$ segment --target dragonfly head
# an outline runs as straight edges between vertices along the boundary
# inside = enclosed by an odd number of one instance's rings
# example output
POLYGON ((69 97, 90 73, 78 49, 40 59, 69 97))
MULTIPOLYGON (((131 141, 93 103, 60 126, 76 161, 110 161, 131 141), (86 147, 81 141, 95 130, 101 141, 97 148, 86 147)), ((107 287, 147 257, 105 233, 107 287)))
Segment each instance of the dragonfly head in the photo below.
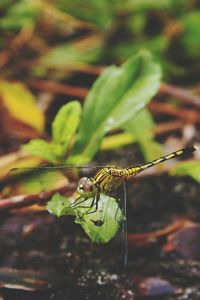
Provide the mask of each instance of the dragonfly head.
POLYGON ((90 180, 92 179, 88 177, 85 177, 81 178, 78 184, 77 191, 80 195, 87 196, 92 196, 93 193, 95 189, 95 187, 92 180, 90 180))

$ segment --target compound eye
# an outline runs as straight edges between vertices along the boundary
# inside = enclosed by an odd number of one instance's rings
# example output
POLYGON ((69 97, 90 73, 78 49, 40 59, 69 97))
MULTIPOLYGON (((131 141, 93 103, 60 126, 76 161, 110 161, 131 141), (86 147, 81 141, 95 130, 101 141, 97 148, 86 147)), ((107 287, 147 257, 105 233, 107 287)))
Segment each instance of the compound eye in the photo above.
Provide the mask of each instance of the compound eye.
POLYGON ((84 186, 84 190, 87 192, 92 192, 93 190, 93 183, 90 181, 86 181, 88 182, 85 182, 84 186))
POLYGON ((93 184, 91 180, 89 179, 91 178, 85 177, 84 177, 80 179, 78 187, 78 191, 81 192, 92 192, 93 190, 93 184))

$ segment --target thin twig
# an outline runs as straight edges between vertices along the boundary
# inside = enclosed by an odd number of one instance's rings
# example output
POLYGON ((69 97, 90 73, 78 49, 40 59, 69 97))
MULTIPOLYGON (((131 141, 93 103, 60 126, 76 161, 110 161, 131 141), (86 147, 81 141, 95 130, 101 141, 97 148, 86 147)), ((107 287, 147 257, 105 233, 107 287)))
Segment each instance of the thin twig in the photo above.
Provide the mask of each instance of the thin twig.
POLYGON ((0 200, 0 211, 11 210, 11 209, 20 208, 28 206, 35 204, 44 204, 57 192, 61 193, 62 194, 66 194, 71 195, 73 191, 74 193, 75 187, 72 183, 71 185, 55 189, 51 191, 45 192, 40 192, 39 194, 27 195, 21 195, 13 196, 8 198, 4 198, 0 200))
POLYGON ((139 247, 143 247, 148 245, 155 241, 161 237, 171 234, 183 228, 184 227, 189 225, 193 223, 191 221, 186 219, 182 219, 168 226, 163 229, 158 230, 153 232, 143 233, 132 233, 128 234, 128 236, 129 248, 132 249, 139 247))
POLYGON ((29 85, 34 88, 41 90, 50 92, 54 93, 63 94, 69 96, 81 98, 85 98, 88 92, 88 89, 86 88, 68 85, 59 83, 53 81, 49 81, 33 79, 27 81, 28 85, 29 85))
POLYGON ((163 83, 162 83, 160 87, 160 89, 159 93, 162 94, 167 94, 175 97, 182 101, 183 103, 193 105, 199 108, 200 108, 200 96, 198 96, 193 94, 188 90, 178 87, 169 84, 163 83))
POLYGON ((181 130, 183 129, 183 125, 184 125, 182 121, 176 120, 175 121, 171 121, 165 122, 160 123, 155 127, 154 132, 156 136, 162 136, 164 134, 176 132, 176 131, 181 130))
POLYGON ((186 123, 190 123, 194 124, 196 123, 200 123, 200 112, 197 111, 193 109, 177 108, 173 105, 169 103, 153 102, 151 102, 148 107, 149 107, 151 111, 155 114, 163 114, 173 116, 179 118, 177 119, 181 119, 186 123))

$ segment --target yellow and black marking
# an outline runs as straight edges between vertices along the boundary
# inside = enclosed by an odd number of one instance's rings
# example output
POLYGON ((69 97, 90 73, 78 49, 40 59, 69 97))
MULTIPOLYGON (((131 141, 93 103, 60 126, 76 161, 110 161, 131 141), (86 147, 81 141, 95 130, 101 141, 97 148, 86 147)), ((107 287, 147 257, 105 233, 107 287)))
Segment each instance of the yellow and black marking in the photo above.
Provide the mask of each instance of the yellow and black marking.
POLYGON ((77 189, 78 193, 82 199, 81 202, 75 201, 73 207, 76 207, 86 200, 91 197, 94 198, 88 212, 85 214, 91 213, 91 209, 94 205, 95 207, 94 213, 98 208, 98 203, 101 192, 107 195, 126 181, 130 180, 139 173, 151 167, 159 164, 163 162, 174 158, 179 156, 184 155, 190 154, 198 149, 195 145, 184 149, 182 149, 161 157, 152 161, 139 166, 124 168, 124 169, 119 167, 113 166, 108 166, 100 170, 94 177, 88 178, 84 177, 79 181, 79 185, 77 189))
POLYGON ((159 164, 163 162, 174 158, 179 156, 184 155, 190 154, 198 149, 196 146, 191 146, 193 147, 190 147, 173 152, 165 156, 163 156, 159 158, 147 163, 140 166, 126 168, 124 171, 125 171, 125 175, 124 175, 127 180, 129 180, 136 175, 144 170, 145 170, 151 167, 159 164))
POLYGON ((163 156, 150 162, 144 164, 140 166, 130 167, 123 169, 118 167, 112 166, 108 166, 99 171, 94 178, 93 183, 99 187, 100 191, 101 192, 105 193, 111 191, 121 185, 124 180, 131 180, 134 176, 143 171, 151 167, 159 164, 163 162, 174 158, 183 155, 190 154, 198 149, 197 148, 196 146, 192 146, 187 148, 176 151, 165 156, 163 156))

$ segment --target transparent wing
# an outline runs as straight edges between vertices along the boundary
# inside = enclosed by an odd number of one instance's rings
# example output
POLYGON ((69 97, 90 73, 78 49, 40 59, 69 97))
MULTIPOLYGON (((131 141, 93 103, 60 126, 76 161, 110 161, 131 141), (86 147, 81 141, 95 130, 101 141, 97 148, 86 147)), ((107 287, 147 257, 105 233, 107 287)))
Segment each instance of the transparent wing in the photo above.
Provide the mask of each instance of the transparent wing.
POLYGON ((125 218, 123 221, 122 228, 123 244, 124 264, 126 267, 128 255, 128 242, 127 231, 128 233, 127 224, 127 198, 126 187, 126 183, 124 179, 123 180, 123 211, 125 218))
POLYGON ((97 171, 101 167, 91 166, 70 166, 68 167, 64 166, 52 167, 46 166, 41 167, 27 168, 19 168, 11 169, 8 174, 5 180, 1 184, 1 190, 5 191, 6 186, 6 193, 8 193, 8 187, 10 187, 10 195, 27 194, 32 194, 54 190, 65 188, 71 191, 73 186, 75 190, 76 188, 80 177, 87 176, 93 176, 97 171))
MULTIPOLYGON (((122 217, 123 216, 120 220, 120 227, 118 233, 115 237, 115 241, 116 245, 118 260, 118 267, 119 267, 118 271, 122 272, 123 267, 127 264, 128 248, 127 231, 127 199, 126 194, 127 196, 126 189, 126 184, 124 179, 123 177, 123 182, 121 186, 117 189, 116 195, 118 198, 118 202, 119 208, 118 206, 118 211, 120 211, 120 217, 122 213, 122 217)), ((117 213, 116 217, 119 222, 119 216, 117 213)))
POLYGON ((4 185, 2 192, 4 194, 13 196, 18 195, 35 195, 40 198, 45 192, 51 192, 50 194, 46 193, 49 201, 48 206, 49 211, 58 216, 65 214, 69 214, 74 215, 75 222, 81 225, 90 239, 96 243, 103 245, 98 247, 98 248, 102 250, 102 248, 110 249, 110 253, 115 252, 117 253, 114 255, 115 261, 118 254, 122 257, 126 251, 123 250, 127 247, 124 243, 126 240, 126 224, 124 225, 126 211, 125 198, 125 191, 123 185, 111 193, 113 195, 100 193, 99 195, 95 194, 93 198, 86 199, 80 199, 81 202, 83 200, 82 205, 77 205, 74 209, 72 205, 76 198, 75 193, 80 178, 84 176, 93 178, 102 167, 79 166, 73 167, 60 166, 58 167, 48 167, 13 169, 9 172, 7 180, 7 185, 4 185), (96 200, 98 200, 98 205, 95 207, 96 200), (119 234, 120 238, 117 237, 119 234), (110 246, 111 239, 112 241, 110 246))

